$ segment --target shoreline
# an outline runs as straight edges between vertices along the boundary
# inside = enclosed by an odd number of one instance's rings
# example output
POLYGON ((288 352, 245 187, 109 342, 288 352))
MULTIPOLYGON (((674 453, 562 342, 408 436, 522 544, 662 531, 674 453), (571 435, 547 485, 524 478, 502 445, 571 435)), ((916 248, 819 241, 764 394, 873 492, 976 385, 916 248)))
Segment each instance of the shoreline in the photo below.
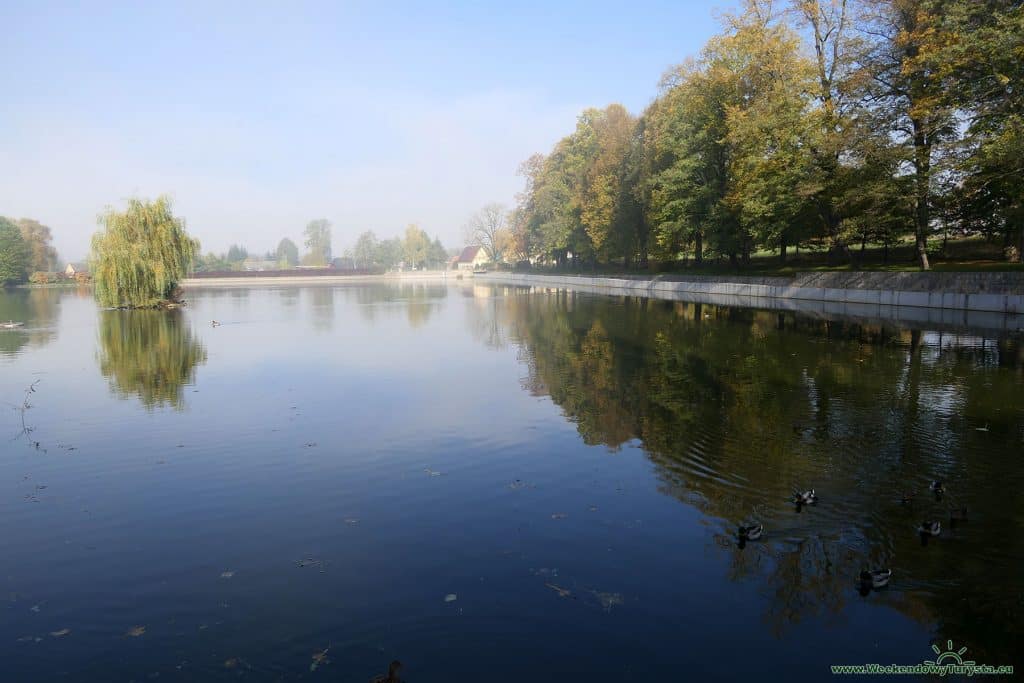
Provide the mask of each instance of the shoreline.
POLYGON ((459 273, 452 271, 418 271, 414 272, 366 275, 326 275, 252 276, 201 278, 188 278, 180 282, 179 286, 184 289, 210 287, 238 287, 274 285, 292 286, 297 285, 301 286, 323 284, 367 283, 380 282, 384 283, 442 281, 449 280, 454 281, 459 273))
POLYGON ((1024 315, 1024 278, 985 273, 805 273, 792 279, 767 277, 713 276, 594 277, 575 275, 552 275, 495 272, 479 276, 484 281, 515 284, 616 290, 662 298, 691 295, 738 297, 748 299, 775 299, 902 308, 919 308, 997 313, 1008 315, 1024 315))
POLYGON ((1001 333, 1024 331, 1024 306, 1016 311, 928 305, 929 300, 937 304, 1000 301, 1005 305, 1006 297, 1015 297, 1024 305, 1024 294, 1006 295, 963 294, 946 292, 911 292, 853 289, 807 292, 794 291, 792 286, 728 282, 726 277, 717 282, 700 281, 693 278, 683 281, 652 278, 595 278, 575 276, 551 276, 515 273, 489 273, 478 277, 478 282, 523 287, 535 291, 563 290, 602 295, 640 297, 717 306, 765 309, 832 319, 839 318, 863 322, 896 324, 953 330, 984 330, 1001 333), (908 301, 918 301, 925 305, 912 305, 908 301), (885 301, 900 301, 904 303, 879 303, 885 301), (983 296, 998 297, 991 300, 983 296))

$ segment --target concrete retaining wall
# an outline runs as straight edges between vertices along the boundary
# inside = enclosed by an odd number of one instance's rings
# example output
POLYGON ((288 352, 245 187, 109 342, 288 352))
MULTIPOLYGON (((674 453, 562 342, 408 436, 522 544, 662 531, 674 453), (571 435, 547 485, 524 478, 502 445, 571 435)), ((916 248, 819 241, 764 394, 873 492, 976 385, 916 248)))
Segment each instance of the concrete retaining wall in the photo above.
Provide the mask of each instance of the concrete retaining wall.
MULTIPOLYGON (((925 287, 933 273, 816 274, 791 280, 780 278, 757 278, 752 282, 744 278, 701 278, 671 279, 667 277, 639 278, 571 276, 518 273, 491 273, 476 278, 482 280, 537 286, 605 288, 628 292, 638 295, 670 294, 683 295, 705 295, 748 298, 787 299, 873 306, 909 307, 991 312, 1011 315, 1024 313, 1024 286, 1014 288, 1012 279, 978 277, 990 274, 966 273, 936 273, 951 285, 951 291, 925 287), (911 287, 898 289, 870 288, 872 282, 870 275, 882 276, 876 282, 888 282, 887 277, 894 275, 912 276, 903 281, 911 287), (813 286, 833 284, 836 279, 820 278, 821 275, 857 276, 860 287, 813 286), (958 282, 955 276, 969 276, 958 282), (987 290, 979 285, 990 284, 987 290), (953 283, 960 285, 952 290, 953 283)), ((996 273, 992 276, 1020 275, 1016 273, 996 273)))

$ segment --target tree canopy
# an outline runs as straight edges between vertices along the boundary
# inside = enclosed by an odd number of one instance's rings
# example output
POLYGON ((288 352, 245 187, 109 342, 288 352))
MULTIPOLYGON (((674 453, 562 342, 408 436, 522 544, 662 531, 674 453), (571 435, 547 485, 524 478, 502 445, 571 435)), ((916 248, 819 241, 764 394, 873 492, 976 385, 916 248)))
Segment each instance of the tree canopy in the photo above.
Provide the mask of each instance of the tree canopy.
POLYGON ((139 308, 156 306, 173 298, 179 281, 186 275, 199 250, 199 243, 187 234, 183 220, 173 215, 170 198, 162 196, 154 200, 130 199, 124 212, 109 208, 99 219, 103 228, 93 236, 91 261, 96 297, 103 306, 139 308))
POLYGON ((304 242, 308 251, 303 260, 304 265, 317 266, 325 266, 329 264, 332 257, 331 234, 331 223, 325 219, 318 219, 309 222, 304 231, 304 242))
POLYGON ((286 268, 292 268, 299 264, 299 253, 297 245, 290 239, 286 237, 280 241, 274 253, 279 265, 286 268))
POLYGON ((56 270, 57 251, 51 244, 52 233, 50 228, 36 220, 28 218, 22 218, 17 223, 28 248, 30 256, 29 265, 29 270, 47 272, 56 270))
POLYGON ((1004 237, 1009 257, 1020 259, 1024 250, 1024 196, 1019 179, 1024 171, 1024 126, 1020 82, 1024 82, 1024 5, 1010 0, 792 0, 787 5, 768 0, 745 0, 698 56, 668 70, 656 98, 638 118, 617 104, 582 111, 573 130, 546 154, 532 156, 519 169, 526 182, 509 217, 509 248, 520 258, 563 265, 569 261, 646 264, 649 253, 661 260, 726 258, 739 266, 756 251, 776 250, 784 261, 788 247, 814 244, 848 260, 852 241, 890 243, 907 233, 914 239, 919 266, 928 269, 928 239, 942 230, 1004 237))
POLYGON ((15 284, 24 281, 27 276, 31 260, 30 249, 17 225, 9 219, 0 215, 0 286, 15 284))

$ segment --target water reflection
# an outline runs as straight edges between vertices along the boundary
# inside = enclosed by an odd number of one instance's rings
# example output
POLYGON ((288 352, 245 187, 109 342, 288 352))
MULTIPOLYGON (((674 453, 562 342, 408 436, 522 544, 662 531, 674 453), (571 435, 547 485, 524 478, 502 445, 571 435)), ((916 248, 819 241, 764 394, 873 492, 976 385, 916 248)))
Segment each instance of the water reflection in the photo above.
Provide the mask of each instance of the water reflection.
POLYGON ((56 327, 61 291, 55 288, 21 288, 4 291, 0 297, 0 322, 14 321, 24 323, 23 327, 15 329, 0 329, 0 355, 9 356, 17 355, 25 346, 40 347, 51 342, 56 336, 56 327))
POLYGON ((312 322, 314 327, 317 331, 326 332, 331 330, 333 326, 335 311, 334 304, 334 293, 335 291, 333 287, 313 287, 308 290, 312 322))
POLYGON ((516 341, 528 374, 524 387, 535 394, 550 396, 586 442, 619 449, 637 439, 657 469, 663 491, 703 511, 717 529, 715 548, 732 556, 732 581, 758 581, 772 597, 765 617, 777 632, 810 617, 841 618, 850 600, 877 599, 933 627, 938 638, 972 642, 972 658, 1005 659, 1024 635, 1024 598, 1018 572, 1024 553, 1024 510, 1017 498, 1024 483, 1021 338, 990 339, 805 318, 793 314, 623 297, 615 298, 560 292, 544 296, 501 296, 470 307, 469 331, 486 343, 502 335, 516 341), (892 567, 895 576, 890 590, 865 597, 857 595, 857 575, 864 567, 892 567), (736 548, 735 526, 751 519, 763 522, 767 530, 763 541, 736 548), (814 487, 823 503, 798 515, 786 501, 794 489, 814 487), (924 548, 913 531, 923 518, 943 519, 943 536, 924 548), (951 509, 970 508, 972 521, 947 526, 951 509), (929 496, 928 481, 947 481, 945 497, 929 496), (904 490, 918 491, 913 505, 899 504, 904 490))
POLYGON ((364 320, 372 322, 379 316, 401 311, 405 313, 410 328, 416 329, 426 324, 433 314, 437 312, 448 294, 448 289, 445 284, 432 282, 405 282, 391 285, 377 285, 341 288, 337 290, 344 293, 346 300, 354 299, 359 306, 360 315, 364 320))
POLYGON ((179 410, 184 408, 183 387, 193 382, 196 368, 207 361, 207 351, 195 336, 180 311, 112 311, 100 311, 98 361, 101 373, 108 381, 111 391, 123 398, 136 397, 148 409, 170 407, 179 410))

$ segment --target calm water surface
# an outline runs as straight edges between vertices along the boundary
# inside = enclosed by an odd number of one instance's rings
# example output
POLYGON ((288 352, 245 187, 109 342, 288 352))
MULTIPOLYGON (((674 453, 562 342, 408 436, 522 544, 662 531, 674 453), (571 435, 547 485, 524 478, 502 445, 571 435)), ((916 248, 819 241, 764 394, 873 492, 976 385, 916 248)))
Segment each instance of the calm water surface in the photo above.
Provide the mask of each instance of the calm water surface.
POLYGON ((440 283, 433 285, 197 290, 183 312, 100 312, 87 292, 29 289, 0 294, 0 320, 24 320, 24 329, 0 332, 0 678, 5 681, 368 680, 398 658, 411 681, 828 679, 830 664, 921 663, 949 639, 978 663, 1021 665, 1024 619, 1024 346, 1021 339, 967 331, 918 330, 650 300, 440 283), (890 588, 861 595, 855 578, 865 565, 893 568, 890 588), (732 534, 745 519, 764 522, 765 537, 740 548, 732 534), (816 489, 822 502, 799 512, 786 499, 796 487, 816 489), (924 516, 942 520, 942 535, 923 546, 914 529, 924 516), (949 508, 967 506, 970 521, 949 523, 949 508), (934 478, 947 482, 942 501, 926 491, 934 478), (917 492, 910 507, 899 502, 905 491, 917 492))

